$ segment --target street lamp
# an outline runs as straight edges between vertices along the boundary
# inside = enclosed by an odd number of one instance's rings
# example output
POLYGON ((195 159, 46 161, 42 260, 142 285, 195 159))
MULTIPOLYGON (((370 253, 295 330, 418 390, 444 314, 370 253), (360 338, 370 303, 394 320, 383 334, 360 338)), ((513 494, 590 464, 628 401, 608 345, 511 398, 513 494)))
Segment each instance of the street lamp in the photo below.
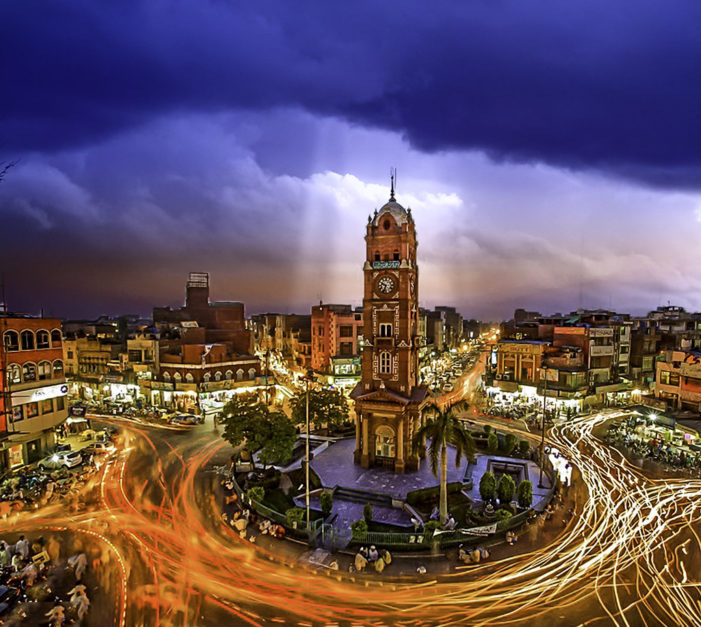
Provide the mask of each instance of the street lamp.
POLYGON ((310 527, 310 437, 309 400, 310 384, 314 381, 315 377, 313 371, 309 369, 304 378, 306 386, 306 410, 305 415, 306 433, 305 454, 306 458, 305 477, 305 492, 306 514, 306 521, 307 531, 310 527))

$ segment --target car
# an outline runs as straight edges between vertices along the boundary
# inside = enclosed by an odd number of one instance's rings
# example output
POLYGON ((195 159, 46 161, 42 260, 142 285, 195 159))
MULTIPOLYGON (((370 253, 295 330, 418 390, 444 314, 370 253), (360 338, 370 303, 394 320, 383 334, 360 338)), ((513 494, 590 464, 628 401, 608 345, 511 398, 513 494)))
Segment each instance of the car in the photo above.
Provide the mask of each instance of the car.
POLYGON ((54 470, 60 468, 72 468, 81 464, 83 460, 79 451, 57 451, 38 462, 38 467, 43 470, 54 470))
POLYGON ((110 442, 97 441, 82 449, 81 453, 86 456, 89 455, 105 455, 114 452, 117 448, 110 442))
POLYGON ((172 424, 189 425, 201 424, 203 422, 203 418, 199 416, 192 414, 177 414, 171 417, 168 421, 172 424))

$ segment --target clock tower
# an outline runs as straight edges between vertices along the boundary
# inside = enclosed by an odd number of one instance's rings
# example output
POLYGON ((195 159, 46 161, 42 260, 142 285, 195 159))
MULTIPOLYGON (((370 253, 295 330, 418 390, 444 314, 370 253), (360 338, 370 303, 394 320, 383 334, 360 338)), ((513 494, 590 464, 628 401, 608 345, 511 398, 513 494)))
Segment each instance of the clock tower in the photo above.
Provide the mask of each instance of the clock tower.
POLYGON ((418 327, 418 278, 416 230, 410 210, 404 209, 395 199, 393 178, 389 202, 368 218, 366 230, 366 258, 363 269, 364 275, 362 378, 350 396, 355 400, 356 424, 355 461, 364 467, 377 466, 388 467, 399 473, 418 468, 418 458, 411 453, 411 441, 421 421, 421 410, 427 396, 427 387, 418 385, 419 376, 418 349, 420 342, 418 327))

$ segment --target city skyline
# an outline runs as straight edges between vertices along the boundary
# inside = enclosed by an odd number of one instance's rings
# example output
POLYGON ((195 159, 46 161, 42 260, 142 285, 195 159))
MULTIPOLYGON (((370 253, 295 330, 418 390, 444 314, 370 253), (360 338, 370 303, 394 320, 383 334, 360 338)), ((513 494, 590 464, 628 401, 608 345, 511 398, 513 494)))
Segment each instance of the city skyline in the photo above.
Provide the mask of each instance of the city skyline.
POLYGON ((155 305, 180 304, 183 280, 192 269, 211 272, 214 297, 244 301, 248 312, 305 312, 318 301, 361 303, 362 235, 367 215, 387 201, 390 166, 399 168, 397 200, 413 210, 418 232, 423 306, 452 305, 469 318, 504 319, 517 307, 551 312, 603 307, 640 314, 668 303, 701 310, 699 155, 694 111, 699 100, 696 25, 699 7, 685 2, 673 14, 651 3, 584 3, 535 12, 525 3, 456 9, 439 4, 428 17, 420 5, 325 7, 303 14, 276 3, 243 9, 226 4, 181 3, 175 8, 135 2, 119 9, 79 3, 43 7, 47 19, 37 22, 18 6, 3 7, 4 48, 23 52, 1 71, 14 96, 2 103, 0 162, 15 163, 0 184, 0 213, 7 234, 0 255, 10 309, 75 317, 149 311, 155 305))

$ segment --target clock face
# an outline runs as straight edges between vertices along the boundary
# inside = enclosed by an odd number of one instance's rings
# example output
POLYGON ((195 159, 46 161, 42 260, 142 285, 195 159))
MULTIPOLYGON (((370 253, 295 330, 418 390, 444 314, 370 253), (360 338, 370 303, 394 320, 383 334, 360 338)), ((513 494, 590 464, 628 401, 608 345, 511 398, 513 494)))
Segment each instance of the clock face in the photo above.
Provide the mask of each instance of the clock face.
POLYGON ((384 294, 392 294, 395 290, 395 283, 392 277, 388 276, 384 276, 379 279, 377 286, 378 291, 384 294))

